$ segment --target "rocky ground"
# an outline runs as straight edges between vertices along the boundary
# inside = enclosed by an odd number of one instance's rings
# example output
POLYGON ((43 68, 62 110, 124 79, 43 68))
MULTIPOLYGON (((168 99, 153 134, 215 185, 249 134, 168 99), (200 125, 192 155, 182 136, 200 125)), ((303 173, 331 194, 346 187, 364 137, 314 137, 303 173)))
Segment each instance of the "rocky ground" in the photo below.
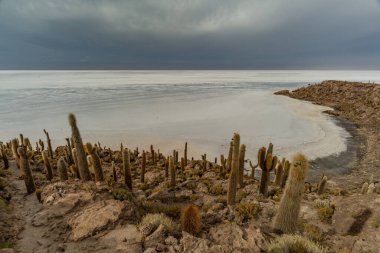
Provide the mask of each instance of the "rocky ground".
MULTIPOLYGON (((132 191, 124 184, 125 176, 121 152, 102 148, 98 145, 98 151, 105 180, 100 182, 78 180, 72 164, 70 167, 68 180, 60 180, 57 170, 57 158, 68 155, 61 146, 55 150, 53 159, 49 159, 52 165, 54 177, 52 181, 46 180, 46 171, 39 151, 34 151, 33 157, 30 161, 35 185, 37 189, 36 194, 27 194, 22 174, 9 149, 6 154, 11 166, 6 170, 2 161, 0 167, 0 252, 152 252, 307 252, 380 252, 380 200, 379 189, 363 190, 361 183, 350 185, 349 176, 346 184, 341 184, 339 180, 329 179, 323 192, 318 194, 318 183, 307 183, 302 198, 297 237, 288 238, 272 228, 272 220, 278 211, 280 199, 284 191, 282 187, 275 184, 273 171, 269 185, 268 196, 259 195, 260 167, 253 179, 250 175, 250 166, 245 162, 247 173, 244 178, 244 185, 238 187, 235 205, 227 205, 230 172, 219 163, 189 159, 186 166, 181 166, 181 161, 175 164, 175 186, 171 186, 171 179, 166 158, 161 153, 153 160, 152 152, 146 152, 146 169, 144 183, 141 178, 142 155, 135 152, 131 153, 132 191), (185 221, 184 207, 190 203, 194 205, 200 217, 199 230, 197 226, 197 212, 192 217, 191 224, 197 228, 189 232, 185 221), (279 243, 275 242, 282 238, 290 248, 279 243), (295 240, 307 240, 307 247, 295 240), (112 160, 115 165, 116 181, 112 167, 112 160)), ((380 178, 374 173, 374 177, 367 181, 378 188, 377 180, 380 178)), ((364 117, 362 121, 371 126, 373 122, 364 117)), ((315 87, 336 87, 323 83, 315 87)), ((366 170, 371 171, 375 168, 368 163, 366 170)), ((290 96, 297 96, 292 93, 281 92, 290 96)), ((318 89, 311 86, 305 89, 318 89)))

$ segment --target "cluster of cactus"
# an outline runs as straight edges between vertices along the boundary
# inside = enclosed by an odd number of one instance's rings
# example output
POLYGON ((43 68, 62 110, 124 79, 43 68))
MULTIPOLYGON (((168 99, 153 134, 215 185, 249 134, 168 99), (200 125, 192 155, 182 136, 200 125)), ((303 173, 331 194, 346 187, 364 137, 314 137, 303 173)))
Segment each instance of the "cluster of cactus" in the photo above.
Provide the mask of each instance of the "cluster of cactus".
POLYGON ((9 163, 6 151, 2 143, 0 145, 0 156, 3 161, 4 165, 4 169, 8 169, 9 167, 9 163))
POLYGON ((43 130, 45 134, 47 139, 48 149, 49 156, 53 159, 54 157, 52 156, 54 156, 52 148, 51 140, 48 132, 44 129, 45 130, 43 130))
POLYGON ((293 159, 290 170, 282 198, 281 198, 277 214, 274 219, 273 227, 276 229, 286 233, 294 233, 297 231, 298 223, 298 219, 302 197, 304 190, 304 184, 308 169, 308 161, 306 157, 302 154, 297 154, 293 159))
POLYGON ((94 177, 96 182, 99 182, 104 180, 104 176, 102 167, 101 162, 99 157, 98 152, 96 147, 93 147, 91 143, 87 143, 86 146, 87 153, 88 153, 91 158, 91 165, 94 172, 94 177))
POLYGON ((36 188, 34 182, 33 176, 31 170, 29 161, 31 157, 31 153, 27 153, 26 149, 22 146, 21 146, 17 148, 17 151, 19 159, 19 166, 22 172, 28 195, 36 191, 36 188))
POLYGON ((258 163, 262 171, 260 185, 259 192, 265 196, 267 196, 268 190, 268 186, 270 179, 270 172, 276 167, 277 161, 277 157, 273 155, 273 145, 271 142, 267 150, 265 147, 260 148, 258 152, 258 163))
POLYGON ((370 179, 368 184, 368 182, 363 183, 361 191, 361 194, 369 194, 376 193, 376 187, 375 183, 373 179, 373 177, 372 175, 370 179))

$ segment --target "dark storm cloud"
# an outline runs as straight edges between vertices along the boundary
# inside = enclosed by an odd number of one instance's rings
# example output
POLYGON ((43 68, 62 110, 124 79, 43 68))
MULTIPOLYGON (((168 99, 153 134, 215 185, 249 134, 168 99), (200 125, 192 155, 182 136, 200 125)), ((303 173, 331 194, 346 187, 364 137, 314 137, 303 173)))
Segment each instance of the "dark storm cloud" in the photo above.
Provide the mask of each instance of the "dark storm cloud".
POLYGON ((302 0, 255 0, 186 0, 182 1, 170 0, 157 1, 151 0, 120 1, 100 0, 70 0, 62 1, 40 0, 0 0, 0 68, 61 68, 65 69, 78 68, 88 69, 109 68, 125 69, 138 68, 301 68, 380 68, 380 8, 379 1, 333 0, 306 1, 302 0))

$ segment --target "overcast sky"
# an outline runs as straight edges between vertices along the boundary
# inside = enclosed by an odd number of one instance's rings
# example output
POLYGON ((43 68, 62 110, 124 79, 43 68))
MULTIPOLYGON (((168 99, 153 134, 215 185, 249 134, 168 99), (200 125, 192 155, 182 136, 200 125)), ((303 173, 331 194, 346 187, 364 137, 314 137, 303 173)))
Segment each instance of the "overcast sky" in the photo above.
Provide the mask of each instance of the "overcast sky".
POLYGON ((0 69, 380 69, 380 0, 181 0, 25 0, 0 0, 0 69))

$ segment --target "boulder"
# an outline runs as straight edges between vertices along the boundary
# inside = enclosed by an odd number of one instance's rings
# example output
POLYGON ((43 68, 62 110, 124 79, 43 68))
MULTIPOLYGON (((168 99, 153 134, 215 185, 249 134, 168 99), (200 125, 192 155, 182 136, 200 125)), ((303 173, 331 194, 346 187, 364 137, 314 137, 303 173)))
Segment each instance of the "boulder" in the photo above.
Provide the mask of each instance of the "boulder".
POLYGON ((111 199, 94 203, 85 208, 84 210, 76 214, 68 220, 68 224, 72 229, 69 239, 73 241, 78 241, 85 238, 93 235, 97 232, 107 228, 107 226, 112 225, 119 219, 123 212, 124 206, 122 202, 115 200, 111 199))

